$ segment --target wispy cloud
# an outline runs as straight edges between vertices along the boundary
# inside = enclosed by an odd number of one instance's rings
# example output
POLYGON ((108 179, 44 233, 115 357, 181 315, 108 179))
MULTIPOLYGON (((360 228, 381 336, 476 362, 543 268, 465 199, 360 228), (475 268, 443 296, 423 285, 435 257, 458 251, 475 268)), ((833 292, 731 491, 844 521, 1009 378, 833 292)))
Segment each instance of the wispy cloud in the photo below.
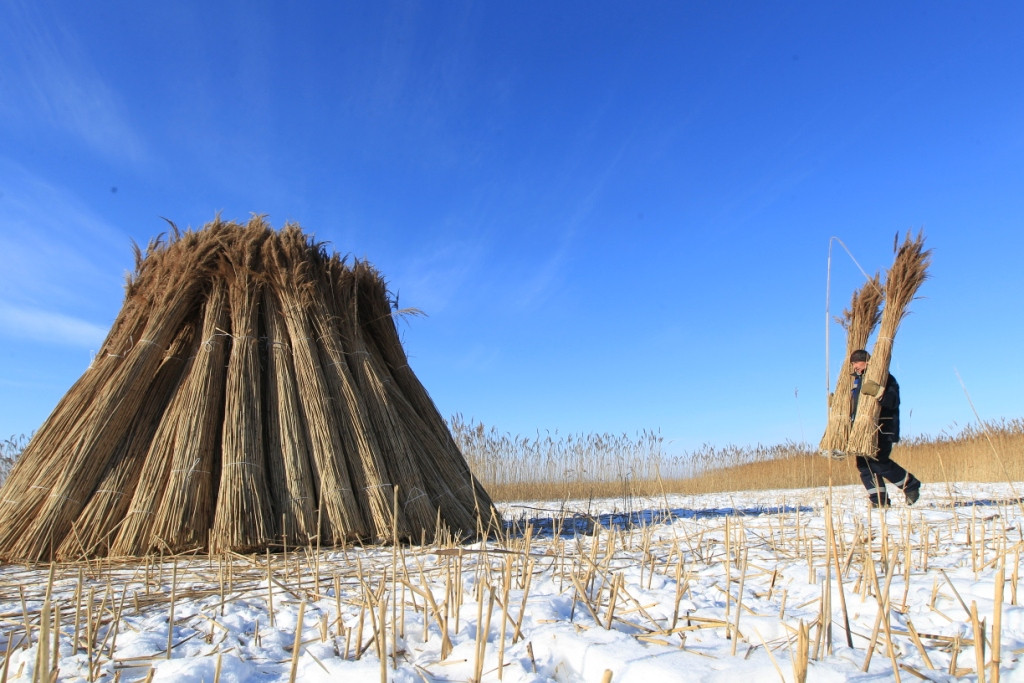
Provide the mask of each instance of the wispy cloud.
POLYGON ((419 256, 404 264, 391 281, 391 288, 401 294, 400 305, 409 305, 420 309, 429 315, 444 310, 455 297, 465 293, 466 283, 470 281, 478 270, 483 257, 484 246, 478 242, 461 240, 436 245, 425 255, 419 256))
POLYGON ((597 205, 620 163, 629 144, 627 140, 592 179, 590 187, 577 203, 572 214, 565 223, 563 229, 554 235, 555 246, 538 265, 533 275, 525 280, 522 286, 516 293, 516 305, 522 310, 530 309, 538 305, 549 297, 565 276, 566 263, 571 259, 572 249, 578 242, 583 227, 597 205))
POLYGON ((0 332, 5 336, 31 340, 56 345, 98 349, 108 331, 106 328, 87 321, 63 314, 44 310, 18 307, 0 300, 0 332))
POLYGON ((0 112, 3 118, 16 121, 19 126, 34 126, 42 123, 70 134, 105 156, 136 161, 145 156, 145 144, 128 121, 118 95, 97 72, 78 38, 58 22, 37 3, 11 0, 0 7, 0 56, 4 65, 4 77, 0 85, 0 112))
POLYGON ((129 236, 100 218, 69 191, 42 180, 19 165, 0 157, 0 180, 3 186, 0 201, 0 252, 4 258, 4 267, 0 269, 0 335, 9 340, 23 339, 96 348, 106 331, 95 322, 112 319, 123 297, 123 273, 132 263, 129 236))
POLYGON ((0 223, 5 227, 0 239, 0 253, 4 253, 5 267, 0 272, 0 285, 5 296, 0 302, 0 336, 10 340, 27 340, 55 345, 97 349, 107 333, 107 328, 81 317, 86 310, 101 316, 100 310, 116 306, 120 283, 111 264, 116 253, 122 262, 130 260, 128 237, 99 218, 71 193, 42 180, 20 165, 0 157, 0 176, 3 180, 3 195, 0 201, 0 223))

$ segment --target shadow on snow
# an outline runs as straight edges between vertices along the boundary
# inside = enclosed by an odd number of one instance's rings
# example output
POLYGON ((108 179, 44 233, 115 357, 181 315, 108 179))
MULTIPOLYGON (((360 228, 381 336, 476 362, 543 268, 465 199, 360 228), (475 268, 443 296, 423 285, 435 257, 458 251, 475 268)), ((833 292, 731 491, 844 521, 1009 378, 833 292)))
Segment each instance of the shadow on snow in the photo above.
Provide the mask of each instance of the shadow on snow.
MULTIPOLYGON (((683 508, 671 508, 649 509, 637 511, 608 513, 597 515, 567 511, 551 511, 551 516, 528 516, 530 512, 524 512, 519 518, 505 522, 506 531, 515 535, 523 535, 528 527, 532 527, 532 533, 534 537, 554 536, 571 537, 578 534, 592 535, 598 528, 611 529, 625 529, 671 523, 678 519, 720 518, 729 516, 750 517, 765 515, 788 514, 799 512, 812 512, 814 508, 807 506, 756 506, 744 508, 727 507, 695 509, 683 508)), ((516 506, 535 511, 550 512, 524 506, 516 506)))

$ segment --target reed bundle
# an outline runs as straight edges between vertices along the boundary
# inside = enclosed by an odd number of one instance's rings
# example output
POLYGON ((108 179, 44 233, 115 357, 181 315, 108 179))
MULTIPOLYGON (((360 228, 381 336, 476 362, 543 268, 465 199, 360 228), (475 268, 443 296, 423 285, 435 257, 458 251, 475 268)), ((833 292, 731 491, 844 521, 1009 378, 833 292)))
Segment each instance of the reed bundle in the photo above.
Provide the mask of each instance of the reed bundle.
POLYGON ((263 380, 260 353, 259 307, 262 286, 260 254, 262 243, 272 235, 266 231, 252 231, 240 243, 242 253, 236 261, 229 264, 229 293, 231 324, 231 350, 227 368, 222 439, 220 480, 210 542, 212 551, 230 550, 259 550, 265 548, 274 536, 274 519, 269 508, 270 497, 267 485, 262 418, 263 380))
POLYGON ((822 454, 833 457, 842 457, 846 452, 851 426, 850 416, 852 412, 852 383, 853 379, 849 359, 853 351, 866 348, 868 340, 879 323, 884 296, 878 272, 854 293, 849 308, 843 311, 843 317, 836 320, 847 332, 846 351, 834 392, 830 397, 828 419, 825 432, 820 442, 819 449, 822 454))
POLYGON ((281 234, 277 244, 268 244, 268 259, 276 265, 270 271, 280 298, 284 332, 291 347, 295 373, 296 391, 312 456, 310 465, 314 481, 313 493, 319 501, 317 519, 320 538, 330 545, 370 534, 363 510, 356 500, 357 488, 353 485, 347 464, 338 454, 354 452, 344 443, 335 418, 336 402, 331 393, 326 374, 326 362, 318 345, 312 321, 313 300, 322 295, 312 272, 323 268, 327 258, 320 247, 308 244, 306 238, 297 231, 286 228, 281 234))
POLYGON ((58 551, 59 556, 91 555, 100 547, 105 554, 121 527, 133 499, 124 493, 136 490, 147 458, 146 454, 155 436, 154 431, 160 423, 159 416, 165 412, 176 390, 186 361, 195 354, 193 345, 198 343, 199 331, 192 327, 184 327, 163 361, 145 406, 137 414, 134 425, 128 432, 107 467, 93 495, 75 522, 74 533, 67 536, 58 551))
POLYGON ((314 495, 317 488, 310 462, 310 449, 301 411, 294 365, 289 340, 276 295, 268 288, 264 288, 264 301, 267 341, 267 374, 272 380, 267 384, 266 449, 269 454, 279 453, 281 457, 268 457, 270 494, 273 509, 280 510, 282 515, 282 533, 294 542, 307 543, 317 535, 314 495))
POLYGON ((200 549, 247 552, 288 544, 432 538, 436 532, 472 536, 499 519, 489 497, 471 471, 427 393, 410 369, 397 333, 386 283, 371 265, 330 254, 293 224, 276 231, 258 216, 244 225, 217 220, 198 231, 178 231, 136 250, 136 269, 127 284, 124 305, 92 366, 70 389, 27 447, 0 491, 0 559, 34 561, 200 549))
POLYGON ((212 474, 215 449, 219 442, 214 432, 224 402, 223 371, 226 361, 227 343, 217 331, 228 327, 226 284, 217 281, 203 305, 201 320, 197 320, 198 333, 188 362, 182 373, 168 409, 160 416, 157 430, 142 465, 143 470, 126 517, 112 548, 113 555, 141 554, 152 549, 176 550, 201 545, 205 542, 205 509, 189 503, 194 497, 206 502, 213 494, 212 474), (188 537, 174 541, 184 528, 188 537), (203 533, 188 533, 201 529, 203 533), (172 539, 171 544, 161 539, 172 539))
MULTIPOLYGON (((870 362, 864 376, 864 382, 872 381, 884 387, 888 379, 894 338, 902 321, 909 313, 909 305, 920 287, 927 278, 927 269, 930 264, 931 252, 924 249, 924 236, 922 231, 914 238, 908 230, 902 244, 898 247, 892 267, 887 271, 885 287, 885 305, 882 313, 879 332, 872 350, 870 362)), ((872 457, 877 453, 878 423, 881 407, 876 398, 861 392, 848 444, 848 452, 872 457)))

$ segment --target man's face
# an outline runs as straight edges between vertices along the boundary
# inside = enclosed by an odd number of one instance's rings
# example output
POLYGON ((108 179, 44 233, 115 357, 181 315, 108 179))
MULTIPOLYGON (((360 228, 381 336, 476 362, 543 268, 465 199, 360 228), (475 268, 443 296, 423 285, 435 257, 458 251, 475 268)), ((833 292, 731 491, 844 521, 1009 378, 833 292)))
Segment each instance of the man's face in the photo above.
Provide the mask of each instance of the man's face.
POLYGON ((852 363, 852 367, 856 375, 863 375, 868 365, 867 361, 857 361, 852 363))

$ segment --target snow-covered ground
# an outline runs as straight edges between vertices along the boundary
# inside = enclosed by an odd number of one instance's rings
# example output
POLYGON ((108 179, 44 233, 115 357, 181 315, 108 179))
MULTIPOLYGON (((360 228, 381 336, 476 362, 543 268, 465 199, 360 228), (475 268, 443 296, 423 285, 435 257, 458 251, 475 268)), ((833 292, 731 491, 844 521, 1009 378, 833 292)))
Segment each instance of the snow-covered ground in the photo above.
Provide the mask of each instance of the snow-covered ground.
POLYGON ((532 521, 531 531, 484 543, 456 546, 350 548, 331 552, 290 551, 287 556, 181 557, 128 565, 99 562, 57 566, 52 568, 9 565, 0 569, 0 652, 9 652, 2 673, 8 681, 43 680, 55 661, 60 681, 96 680, 213 681, 510 681, 793 681, 801 650, 807 654, 807 681, 977 680, 980 660, 987 680, 993 680, 993 654, 998 652, 1001 680, 1024 680, 1024 613, 1017 596, 1022 538, 1022 484, 925 485, 919 505, 871 511, 859 487, 742 493, 501 506, 509 520, 532 521))

